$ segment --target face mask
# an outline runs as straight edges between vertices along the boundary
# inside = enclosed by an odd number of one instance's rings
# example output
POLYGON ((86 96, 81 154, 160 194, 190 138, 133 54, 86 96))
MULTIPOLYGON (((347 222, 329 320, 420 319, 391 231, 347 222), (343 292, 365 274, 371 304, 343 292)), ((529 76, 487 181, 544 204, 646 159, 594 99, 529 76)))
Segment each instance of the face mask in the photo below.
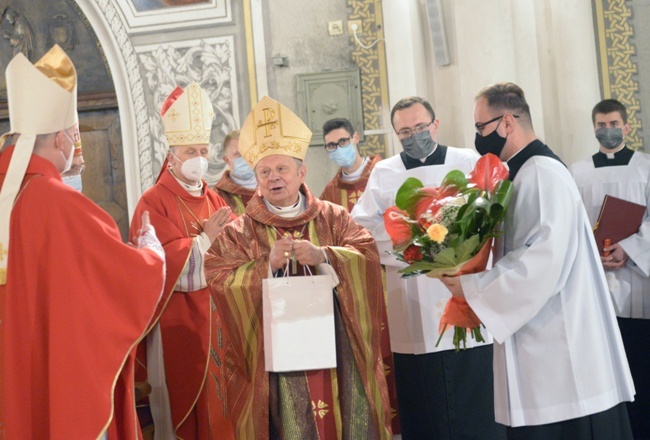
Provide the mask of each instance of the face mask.
POLYGON ((233 168, 230 174, 242 180, 251 180, 254 176, 254 172, 248 164, 242 157, 239 157, 233 160, 233 168))
POLYGON ((601 127, 596 130, 595 135, 601 146, 609 150, 615 149, 622 143, 624 138, 623 135, 622 128, 611 128, 601 127))
POLYGON ((357 154, 355 147, 355 145, 351 142, 348 146, 344 147, 339 147, 334 151, 328 152, 330 159, 336 163, 340 166, 344 168, 348 168, 352 166, 356 160, 357 154))
POLYGON ((401 141, 403 148, 407 155, 415 159, 422 159, 428 156, 433 151, 435 144, 431 137, 430 131, 426 130, 421 133, 414 133, 411 137, 403 139, 401 141))
MULTIPOLYGON (((71 144, 70 152, 68 157, 63 159, 67 160, 66 161, 66 164, 64 170, 60 172, 62 174, 70 170, 72 163, 74 155, 74 143, 72 139, 64 130, 63 132, 67 139, 68 138, 71 144)), ((61 153, 63 157, 63 152, 61 152, 61 153)))
POLYGON ((81 192, 82 190, 82 179, 80 174, 76 174, 76 175, 67 176, 63 176, 62 179, 63 183, 64 183, 77 190, 81 192))
POLYGON ((484 137, 477 133, 476 132, 475 139, 475 147, 478 153, 482 156, 488 153, 491 153, 499 157, 504 147, 508 137, 503 138, 498 134, 496 129, 491 133, 484 137))
MULTIPOLYGON (((208 168, 208 161, 205 157, 199 156, 200 157, 195 157, 182 162, 181 169, 181 173, 189 180, 193 182, 197 182, 202 179, 208 168)), ((180 161, 180 159, 174 155, 175 158, 180 161)))

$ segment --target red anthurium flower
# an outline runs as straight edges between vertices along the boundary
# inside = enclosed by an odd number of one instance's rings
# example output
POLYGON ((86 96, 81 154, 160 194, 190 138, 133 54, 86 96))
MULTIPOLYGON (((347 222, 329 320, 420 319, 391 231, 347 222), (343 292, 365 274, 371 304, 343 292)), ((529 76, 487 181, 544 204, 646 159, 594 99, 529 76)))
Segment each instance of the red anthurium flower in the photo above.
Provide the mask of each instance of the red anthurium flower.
POLYGON ((458 188, 451 186, 446 187, 430 188, 423 188, 419 191, 426 194, 416 205, 415 210, 415 218, 419 219, 424 213, 429 212, 432 217, 436 215, 439 210, 447 201, 447 197, 454 197, 458 195, 458 188))
POLYGON ((477 162, 474 168, 467 176, 468 182, 476 185, 476 187, 488 192, 491 194, 499 181, 507 179, 509 173, 507 169, 496 155, 489 153, 480 158, 477 162))
POLYGON ((392 206, 384 212, 383 216, 385 228, 391 239, 393 246, 399 246, 411 240, 412 236, 412 230, 408 221, 409 217, 408 213, 394 206, 392 206))

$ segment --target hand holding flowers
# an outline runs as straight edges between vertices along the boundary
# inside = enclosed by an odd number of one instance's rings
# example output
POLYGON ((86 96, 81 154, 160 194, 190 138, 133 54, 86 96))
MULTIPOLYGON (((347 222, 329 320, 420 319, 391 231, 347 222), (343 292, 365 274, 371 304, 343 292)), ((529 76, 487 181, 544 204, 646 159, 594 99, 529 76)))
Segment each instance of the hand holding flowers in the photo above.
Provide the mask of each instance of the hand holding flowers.
MULTIPOLYGON (((425 188, 418 179, 408 178, 397 191, 396 204, 384 212, 384 223, 393 243, 393 255, 409 265, 400 270, 404 277, 425 274, 433 278, 483 271, 486 267, 497 225, 503 220, 512 191, 512 184, 507 179, 508 171, 496 155, 487 154, 478 160, 473 171, 466 176, 460 170, 453 170, 447 174, 438 188, 425 188)), ((471 330, 472 336, 479 341, 483 339, 480 333, 480 322, 463 299, 452 298, 448 303, 442 318, 440 331, 441 335, 449 324, 455 326, 454 344, 458 350, 461 343, 465 346, 467 330, 471 330)))

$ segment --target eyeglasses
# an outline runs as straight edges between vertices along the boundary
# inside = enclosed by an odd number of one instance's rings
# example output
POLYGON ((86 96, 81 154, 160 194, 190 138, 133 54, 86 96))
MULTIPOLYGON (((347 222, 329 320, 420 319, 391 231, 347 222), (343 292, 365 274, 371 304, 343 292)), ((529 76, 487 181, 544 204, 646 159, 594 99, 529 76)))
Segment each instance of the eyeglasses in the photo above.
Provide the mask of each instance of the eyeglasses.
MULTIPOLYGON (((483 123, 476 123, 475 126, 477 132, 480 136, 484 136, 482 134, 483 129, 489 124, 502 119, 506 114, 501 115, 490 120, 483 123)), ((519 115, 513 115, 515 114, 511 115, 515 118, 519 118, 519 115)))
POLYGON ((85 163, 80 165, 78 164, 73 164, 68 171, 63 174, 65 176, 82 175, 86 167, 85 163))
POLYGON ((336 150, 337 148, 342 147, 346 147, 351 144, 350 143, 351 137, 346 137, 348 138, 342 138, 337 141, 339 142, 332 142, 325 144, 325 148, 328 152, 332 152, 336 150))
POLYGON ((423 123, 419 124, 413 128, 406 128, 401 130, 396 133, 400 139, 410 138, 414 134, 418 134, 423 132, 428 129, 431 124, 433 124, 434 120, 430 121, 432 122, 427 123, 423 123))

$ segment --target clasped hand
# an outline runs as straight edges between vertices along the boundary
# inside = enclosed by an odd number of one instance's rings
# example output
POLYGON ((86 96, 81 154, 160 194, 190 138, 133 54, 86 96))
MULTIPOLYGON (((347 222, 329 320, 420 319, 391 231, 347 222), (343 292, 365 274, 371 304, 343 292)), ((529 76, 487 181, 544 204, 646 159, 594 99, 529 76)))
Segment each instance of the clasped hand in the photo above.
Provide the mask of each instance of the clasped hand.
POLYGON ((628 259, 628 256, 619 243, 616 243, 607 247, 603 248, 604 251, 608 251, 610 252, 608 256, 601 256, 601 260, 604 269, 609 270, 614 270, 619 268, 625 265, 628 259))
POLYGON ((276 241, 271 248, 269 259, 272 271, 275 271, 286 266, 289 260, 293 257, 299 264, 304 265, 315 266, 326 261, 325 257, 320 247, 316 246, 307 240, 292 240, 288 238, 283 238, 276 241))

